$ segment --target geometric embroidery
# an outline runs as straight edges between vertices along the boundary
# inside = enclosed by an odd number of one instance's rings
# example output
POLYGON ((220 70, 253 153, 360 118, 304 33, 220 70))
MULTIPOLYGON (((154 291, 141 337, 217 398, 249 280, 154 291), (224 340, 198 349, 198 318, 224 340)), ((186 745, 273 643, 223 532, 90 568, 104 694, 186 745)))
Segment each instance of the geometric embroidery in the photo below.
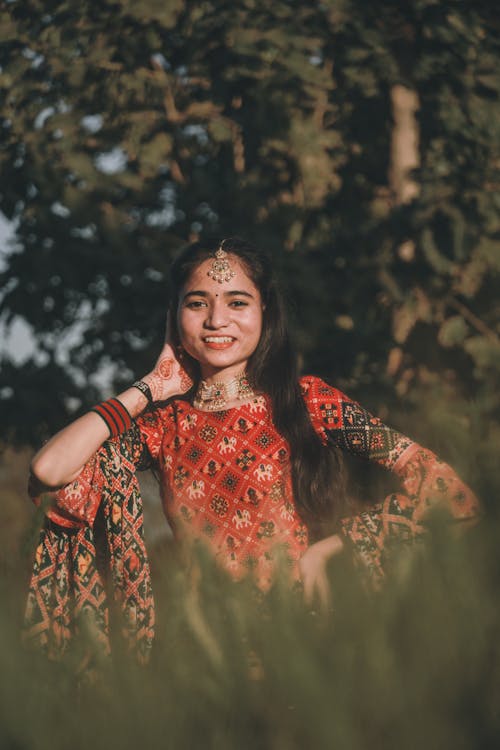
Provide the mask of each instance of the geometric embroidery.
POLYGON ((257 437, 255 441, 258 446, 263 450, 265 450, 271 445, 275 442, 275 439, 269 431, 263 430, 257 437))
POLYGON ((310 375, 301 379, 301 388, 314 428, 322 440, 376 462, 399 475, 405 492, 391 495, 380 504, 355 516, 343 519, 340 531, 350 539, 355 560, 367 571, 374 586, 378 585, 384 573, 384 566, 390 563, 389 550, 396 543, 409 543, 420 538, 425 529, 423 522, 427 509, 436 502, 437 497, 445 497, 451 515, 458 519, 472 519, 480 513, 477 499, 467 486, 463 484, 452 469, 441 461, 431 452, 420 447, 410 439, 387 426, 337 389, 310 375), (341 417, 335 425, 331 424, 338 409, 341 417), (399 462, 403 454, 407 457, 404 463, 399 462))
POLYGON ((288 462, 289 458, 289 450, 283 447, 271 454, 271 458, 272 458, 281 464, 288 462))
POLYGON ((367 412, 353 402, 348 402, 344 401, 342 405, 343 417, 343 424, 345 428, 365 426, 370 418, 367 412))
POLYGON ((332 403, 324 403, 320 405, 320 413, 322 418, 323 424, 327 427, 331 427, 339 424, 339 417, 337 405, 332 403))
POLYGON ((395 442, 392 433, 379 429, 371 430, 369 449, 371 454, 382 454, 387 453, 393 446, 390 444, 395 442))
POLYGON ((195 445, 194 444, 186 454, 186 457, 191 463, 196 464, 205 452, 195 445))
POLYGON ((202 440, 207 443, 211 443, 217 435, 217 431, 215 428, 208 425, 204 425, 202 429, 200 430, 199 435, 202 440))
POLYGON ((223 517, 227 514, 229 505, 227 501, 221 496, 216 494, 213 497, 210 504, 210 509, 214 512, 219 516, 223 517))
POLYGON ((253 426, 253 424, 246 419, 240 418, 234 423, 233 428, 234 430, 244 434, 248 433, 253 426))
POLYGON ((255 460, 256 460, 256 456, 249 451, 248 449, 244 449, 241 454, 239 454, 235 461, 242 471, 247 471, 255 460))
POLYGON ((186 480, 189 476, 189 472, 181 465, 179 465, 176 470, 174 477, 174 483, 177 488, 182 488, 186 480))
POLYGON ((213 459, 210 459, 207 463, 202 469, 203 473, 211 477, 216 476, 222 465, 213 459))
MULTIPOLYGON (((144 451, 140 435, 135 424, 129 431, 103 445, 86 466, 92 475, 92 487, 96 489, 100 504, 100 523, 104 525, 105 536, 94 534, 95 524, 79 521, 76 528, 65 528, 48 519, 41 532, 35 558, 26 609, 23 636, 26 643, 37 646, 52 659, 58 659, 66 652, 82 624, 87 632, 90 623, 93 638, 84 643, 92 651, 82 655, 82 662, 88 670, 110 653, 108 599, 99 560, 103 557, 97 548, 106 543, 108 564, 111 575, 113 600, 121 611, 120 630, 128 650, 134 653, 141 664, 147 662, 153 640, 154 610, 148 562, 143 538, 142 503, 135 469, 144 466, 144 451), (126 488, 124 493, 115 490, 118 486, 126 488)), ((65 487, 52 494, 59 504, 64 501, 65 487)), ((82 498, 82 504, 91 498, 82 498)))
POLYGON ((265 400, 260 398, 233 409, 217 412, 203 412, 194 408, 190 403, 179 398, 162 408, 155 409, 156 421, 138 419, 137 424, 153 460, 157 460, 162 476, 164 508, 175 534, 202 539, 211 545, 218 560, 236 577, 243 575, 250 565, 258 581, 265 589, 271 582, 276 555, 274 547, 283 548, 292 564, 294 578, 298 577, 297 564, 307 543, 307 532, 301 520, 294 511, 290 472, 290 455, 287 443, 277 431, 265 400), (189 440, 180 446, 179 435, 186 435, 187 426, 194 424, 196 429, 190 431, 189 440))
MULTIPOLYGON (((289 556, 292 577, 298 578, 298 562, 308 544, 307 530, 295 511, 289 459, 289 446, 276 429, 265 399, 260 398, 232 409, 215 412, 199 411, 181 397, 164 406, 153 407, 136 421, 135 432, 139 437, 139 448, 129 455, 130 475, 135 477, 135 468, 149 456, 160 471, 164 508, 176 535, 206 540, 217 559, 237 578, 250 569, 263 589, 272 584, 276 553, 289 556)), ((450 512, 457 518, 466 519, 478 514, 478 501, 448 466, 404 436, 385 425, 339 391, 317 378, 304 376, 299 382, 311 422, 323 444, 327 442, 376 462, 399 475, 405 492, 387 497, 382 504, 341 522, 339 531, 351 540, 355 559, 365 566, 375 583, 382 576, 391 539, 409 540, 423 534, 425 510, 439 497, 446 496, 450 512)), ((98 507, 105 477, 110 495, 116 500, 107 522, 112 525, 115 512, 123 521, 119 547, 112 551, 116 590, 124 576, 133 590, 142 553, 128 548, 139 537, 133 523, 137 501, 122 473, 113 477, 112 462, 103 457, 100 480, 85 485, 82 478, 56 493, 61 513, 71 508, 72 517, 90 519, 85 527, 90 532, 92 510, 98 507)), ((92 572, 92 540, 78 531, 76 553, 86 601, 95 603, 94 610, 98 611, 102 587, 92 572)), ((40 564, 54 572, 61 557, 56 538, 48 543, 40 564)), ((39 594, 30 597, 30 611, 37 620, 44 622, 48 605, 39 594)), ((128 598, 130 623, 137 623, 137 611, 133 609, 134 595, 145 604, 149 600, 144 586, 128 598)), ((60 566, 57 596, 64 598, 69 580, 60 566)), ((60 640, 64 641, 69 626, 62 612, 56 621, 60 640)), ((152 612, 141 630, 144 644, 150 642, 152 631, 152 612)), ((108 626, 103 615, 101 631, 108 626)), ((41 580, 34 578, 35 590, 41 580)))
POLYGON ((349 429, 344 432, 344 438, 346 446, 352 452, 358 454, 366 455, 368 446, 367 434, 363 431, 349 429))
POLYGON ((261 492, 250 486, 246 491, 244 495, 239 498, 240 501, 244 503, 250 503, 255 506, 259 505, 259 502, 264 499, 264 494, 261 492))
POLYGON ((224 474, 221 480, 221 485, 225 488, 232 492, 236 489, 239 483, 239 479, 238 475, 233 472, 229 471, 224 474))

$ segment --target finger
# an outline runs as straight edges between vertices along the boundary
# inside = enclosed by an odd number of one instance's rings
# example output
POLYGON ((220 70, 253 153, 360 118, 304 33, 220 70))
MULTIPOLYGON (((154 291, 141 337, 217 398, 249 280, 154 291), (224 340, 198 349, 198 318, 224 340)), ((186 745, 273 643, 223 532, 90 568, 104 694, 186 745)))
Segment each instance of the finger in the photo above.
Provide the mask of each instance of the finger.
POLYGON ((314 582, 311 576, 302 574, 302 582, 304 599, 308 605, 312 603, 313 596, 314 592, 314 582))
POLYGON ((331 590, 328 579, 327 575, 323 573, 316 579, 316 588, 319 600, 322 608, 326 610, 330 608, 332 603, 331 590))
POLYGON ((313 605, 316 601, 322 609, 330 609, 332 601, 331 592, 328 578, 325 572, 321 572, 313 575, 304 575, 302 578, 303 590, 305 602, 309 605, 313 605))

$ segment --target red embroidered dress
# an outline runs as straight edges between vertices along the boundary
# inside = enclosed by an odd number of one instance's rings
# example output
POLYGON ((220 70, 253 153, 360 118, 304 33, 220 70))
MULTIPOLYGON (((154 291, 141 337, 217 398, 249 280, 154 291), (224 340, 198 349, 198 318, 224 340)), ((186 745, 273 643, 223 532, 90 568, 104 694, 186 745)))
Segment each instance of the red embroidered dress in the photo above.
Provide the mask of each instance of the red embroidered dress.
POLYGON ((177 538, 185 542, 200 539, 208 544, 218 562, 238 578, 252 570, 263 587, 272 580, 273 564, 278 548, 292 564, 298 562, 307 544, 307 533, 294 508, 291 480, 288 444, 274 427, 270 405, 262 395, 249 402, 225 411, 209 412, 196 409, 187 401, 179 400, 138 420, 138 425, 153 459, 158 462, 162 480, 162 495, 165 512, 177 538))
MULTIPOLYGON (((181 397, 140 417, 129 431, 105 443, 85 465, 76 480, 53 493, 54 504, 47 514, 52 522, 42 529, 35 557, 26 610, 25 638, 53 657, 61 657, 79 632, 79 621, 92 622, 98 648, 110 653, 108 595, 99 566, 94 523, 99 506, 103 507, 113 598, 123 613, 121 631, 126 644, 141 662, 147 660, 153 640, 154 610, 148 561, 143 539, 142 504, 136 472, 154 461, 160 472, 164 509, 178 539, 187 544, 196 539, 208 544, 218 562, 237 578, 252 570, 260 587, 268 588, 277 558, 289 560, 292 578, 298 578, 297 563, 309 543, 307 531, 295 511, 291 480, 288 445, 274 426, 268 402, 263 396, 239 407, 215 413, 199 411, 181 397)), ((403 491, 389 495, 383 502, 341 522, 339 530, 375 584, 384 573, 387 551, 396 542, 412 540, 425 530, 425 514, 429 506, 443 500, 455 521, 465 521, 478 515, 478 501, 452 470, 431 453, 380 422, 341 392, 312 376, 300 381, 312 423, 324 443, 330 441, 341 448, 377 462, 399 476, 403 491)))
MULTIPOLYGON (((155 409, 136 420, 143 448, 159 468, 164 509, 176 537, 184 543, 199 539, 209 546, 218 562, 237 578, 253 569, 260 586, 267 587, 271 580, 277 556, 286 558, 291 565, 293 577, 297 577, 297 563, 309 543, 307 531, 295 510, 290 473, 289 446, 275 428, 267 399, 261 396, 248 403, 225 411, 207 412, 196 409, 180 397, 165 407, 155 409)), ((456 520, 467 520, 478 514, 477 500, 452 469, 430 452, 384 424, 338 390, 315 377, 301 378, 301 386, 312 423, 324 443, 330 441, 343 449, 377 462, 399 476, 404 492, 392 494, 380 504, 342 522, 340 532, 353 543, 352 550, 375 579, 383 573, 385 544, 389 538, 406 540, 422 532, 425 513, 431 504, 443 500, 456 520)), ((93 458, 84 468, 78 479, 57 492, 57 507, 71 517, 92 523, 102 494, 102 476, 93 458)))

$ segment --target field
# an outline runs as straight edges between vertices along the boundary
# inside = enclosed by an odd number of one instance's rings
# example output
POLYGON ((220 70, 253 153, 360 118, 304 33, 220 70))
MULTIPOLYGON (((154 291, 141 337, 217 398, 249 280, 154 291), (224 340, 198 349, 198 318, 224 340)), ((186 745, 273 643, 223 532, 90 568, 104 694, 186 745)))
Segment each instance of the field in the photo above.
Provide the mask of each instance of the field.
MULTIPOLYGON (((485 502, 487 518, 459 540, 450 535, 442 518, 436 517, 429 543, 402 551, 382 592, 369 594, 347 560, 336 561, 331 571, 333 607, 326 613, 307 606, 280 581, 267 596, 256 593, 249 585, 231 583, 202 556, 199 561, 202 574, 197 583, 178 565, 169 539, 153 540, 151 552, 158 613, 157 639, 149 667, 136 667, 118 648, 112 663, 98 665, 99 676, 89 680, 75 677, 75 652, 63 664, 50 664, 21 648, 19 632, 35 522, 25 498, 18 497, 17 527, 8 534, 4 527, 0 664, 0 746, 2 750, 76 748, 254 748, 290 750, 305 748, 482 748, 497 747, 500 736, 500 637, 498 523, 491 503, 485 502)), ((495 493, 494 450, 476 452, 477 468, 483 483, 480 493, 495 493)), ((9 454, 11 504, 15 494, 13 473, 27 463, 24 454, 9 454)), ((470 465, 470 451, 462 457, 470 465)))

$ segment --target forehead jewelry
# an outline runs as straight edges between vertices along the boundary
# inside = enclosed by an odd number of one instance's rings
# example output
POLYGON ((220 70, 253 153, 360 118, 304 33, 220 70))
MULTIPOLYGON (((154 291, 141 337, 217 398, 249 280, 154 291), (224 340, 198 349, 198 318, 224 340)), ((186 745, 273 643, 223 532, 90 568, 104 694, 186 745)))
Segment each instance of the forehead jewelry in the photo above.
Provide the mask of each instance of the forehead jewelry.
POLYGON ((230 266, 227 253, 220 246, 217 250, 210 269, 207 273, 207 275, 219 283, 228 282, 235 276, 235 272, 230 266))

